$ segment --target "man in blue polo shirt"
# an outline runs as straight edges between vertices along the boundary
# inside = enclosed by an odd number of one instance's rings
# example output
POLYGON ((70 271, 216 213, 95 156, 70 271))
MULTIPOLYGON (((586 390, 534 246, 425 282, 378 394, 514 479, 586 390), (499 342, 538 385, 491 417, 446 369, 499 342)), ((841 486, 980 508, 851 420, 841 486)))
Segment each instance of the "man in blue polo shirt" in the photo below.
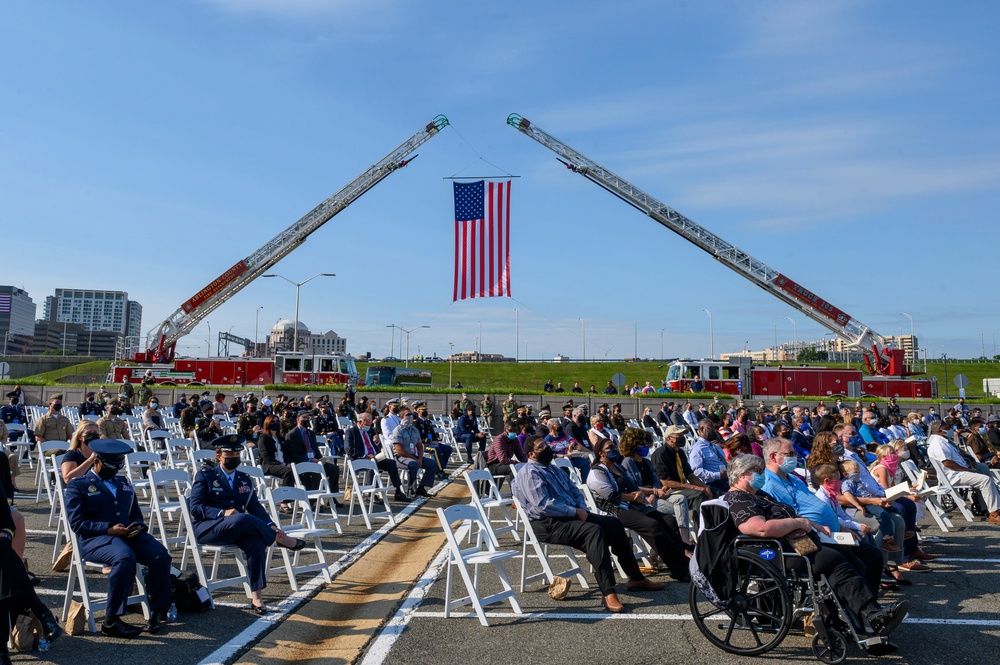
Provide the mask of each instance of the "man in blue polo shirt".
MULTIPOLYGON (((791 440, 771 438, 764 443, 763 449, 766 466, 763 490, 778 502, 791 506, 797 514, 810 520, 815 527, 826 527, 832 532, 840 530, 840 522, 835 512, 813 494, 805 483, 794 472, 798 462, 791 440)), ((878 592, 883 565, 883 555, 874 547, 862 543, 855 546, 823 545, 837 549, 867 581, 873 592, 878 592)))

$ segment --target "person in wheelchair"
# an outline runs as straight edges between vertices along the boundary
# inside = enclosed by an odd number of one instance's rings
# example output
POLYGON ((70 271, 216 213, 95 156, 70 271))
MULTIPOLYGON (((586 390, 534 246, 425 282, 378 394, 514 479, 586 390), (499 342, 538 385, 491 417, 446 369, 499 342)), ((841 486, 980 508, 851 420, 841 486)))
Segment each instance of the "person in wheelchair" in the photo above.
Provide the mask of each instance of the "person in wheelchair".
MULTIPOLYGON (((730 518, 742 534, 753 537, 780 539, 789 550, 793 549, 788 539, 807 538, 812 541, 816 551, 805 555, 811 563, 814 580, 825 575, 837 597, 857 616, 864 620, 878 635, 887 635, 894 631, 906 616, 909 604, 906 600, 884 606, 878 603, 876 593, 857 565, 844 555, 841 547, 822 544, 813 530, 830 536, 828 527, 798 515, 792 506, 778 502, 763 490, 766 482, 764 460, 754 455, 740 455, 731 461, 727 470, 732 488, 722 498, 730 508, 730 518)), ((797 558, 791 557, 787 564, 790 569, 805 572, 806 566, 796 567, 797 558)), ((765 452, 775 456, 776 447, 773 438, 765 446, 765 452)), ((781 441, 781 445, 791 449, 790 441, 781 441)), ((875 569, 879 573, 882 565, 878 563, 875 569)))

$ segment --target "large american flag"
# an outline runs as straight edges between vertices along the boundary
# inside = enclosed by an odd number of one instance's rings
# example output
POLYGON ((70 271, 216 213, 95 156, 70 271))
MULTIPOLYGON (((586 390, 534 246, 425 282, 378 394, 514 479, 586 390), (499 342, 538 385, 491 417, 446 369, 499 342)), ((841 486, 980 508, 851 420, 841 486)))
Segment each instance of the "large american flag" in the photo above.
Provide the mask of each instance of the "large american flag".
POLYGON ((455 213, 455 263, 453 300, 482 297, 510 297, 510 180, 503 182, 488 182, 454 183, 455 213))

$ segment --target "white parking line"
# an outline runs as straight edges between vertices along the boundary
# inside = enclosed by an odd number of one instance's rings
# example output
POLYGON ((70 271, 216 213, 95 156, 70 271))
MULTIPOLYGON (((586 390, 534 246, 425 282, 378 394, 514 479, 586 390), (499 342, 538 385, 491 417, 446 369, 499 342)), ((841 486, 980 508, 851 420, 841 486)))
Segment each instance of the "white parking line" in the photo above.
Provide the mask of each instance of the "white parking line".
POLYGON ((1000 559, 992 558, 961 558, 943 557, 936 560, 936 562, 958 562, 981 563, 993 563, 1000 564, 1000 559))
MULTIPOLYGON (((271 629, 313 596, 325 583, 322 574, 318 574, 302 586, 299 591, 292 594, 270 608, 272 611, 267 615, 256 620, 239 633, 202 660, 198 665, 222 665, 230 661, 241 651, 271 629)), ((328 567, 330 574, 334 577, 362 556, 392 530, 395 526, 387 523, 370 535, 337 561, 328 567)), ((421 498, 410 503, 396 515, 403 518, 410 516, 428 500, 421 498)), ((435 493, 445 487, 448 482, 457 478, 468 467, 465 465, 455 470, 447 479, 436 484, 431 491, 435 493)), ((236 605, 241 608, 246 605, 236 605)))

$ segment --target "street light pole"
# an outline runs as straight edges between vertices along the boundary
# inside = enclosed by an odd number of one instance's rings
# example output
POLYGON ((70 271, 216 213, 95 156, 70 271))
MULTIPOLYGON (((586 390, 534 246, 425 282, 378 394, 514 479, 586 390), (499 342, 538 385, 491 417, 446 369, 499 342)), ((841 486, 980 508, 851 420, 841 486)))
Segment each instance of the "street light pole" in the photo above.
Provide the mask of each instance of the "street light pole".
POLYGON ((586 347, 586 338, 585 323, 585 319, 581 317, 578 317, 581 322, 582 326, 582 360, 585 361, 586 357, 585 351, 586 347))
POLYGON ((406 334, 406 348, 405 367, 408 367, 409 353, 409 334, 421 328, 430 328, 430 325, 422 325, 408 330, 400 327, 401 332, 406 334))
POLYGON ((211 358, 211 329, 210 322, 206 321, 208 327, 207 346, 207 356, 211 358))
POLYGON ((791 318, 786 316, 784 318, 792 323, 793 327, 793 353, 797 361, 797 354, 798 350, 797 343, 797 326, 795 320, 791 318))
POLYGON ((714 359, 714 338, 713 317, 712 312, 707 309, 702 310, 707 313, 710 321, 710 359, 714 359))
POLYGON ((634 353, 633 357, 636 359, 638 358, 637 345, 637 321, 634 321, 634 353))
POLYGON ((266 274, 262 277, 269 278, 275 277, 280 278, 296 287, 295 314, 293 334, 293 352, 299 352, 298 342, 299 306, 299 298, 301 286, 318 277, 332 277, 337 275, 330 273, 319 273, 303 281, 297 283, 281 275, 275 274, 266 274))
POLYGON ((663 361, 664 359, 664 334, 665 328, 661 328, 660 335, 660 360, 663 361))
POLYGON ((451 388, 453 384, 453 378, 452 374, 453 366, 453 350, 454 344, 451 342, 449 342, 449 347, 450 351, 449 358, 449 383, 448 387, 451 388))

